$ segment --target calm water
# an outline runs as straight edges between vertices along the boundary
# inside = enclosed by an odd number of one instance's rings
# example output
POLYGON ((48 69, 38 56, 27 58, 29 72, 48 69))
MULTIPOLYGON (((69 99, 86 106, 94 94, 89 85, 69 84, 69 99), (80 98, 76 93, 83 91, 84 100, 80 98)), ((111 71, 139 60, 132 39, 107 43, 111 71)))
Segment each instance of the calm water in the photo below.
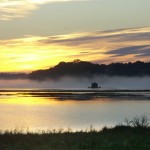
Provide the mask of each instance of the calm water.
MULTIPOLYGON (((150 113, 150 100, 144 97, 140 100, 135 97, 123 97, 125 98, 119 97, 113 98, 94 96, 94 94, 91 96, 91 92, 79 91, 77 92, 71 91, 33 91, 27 90, 29 91, 2 90, 0 93, 0 129, 2 130, 20 128, 24 127, 25 128, 29 128, 31 131, 35 131, 39 129, 44 129, 44 130, 48 129, 57 128, 66 128, 70 127, 73 129, 83 129, 87 128, 91 125, 96 128, 101 128, 106 125, 109 126, 113 126, 123 121, 126 117, 131 118, 137 115, 141 115, 145 113, 149 115, 150 113), (89 94, 90 96, 85 96, 89 94)), ((146 95, 150 95, 149 91, 146 95)))

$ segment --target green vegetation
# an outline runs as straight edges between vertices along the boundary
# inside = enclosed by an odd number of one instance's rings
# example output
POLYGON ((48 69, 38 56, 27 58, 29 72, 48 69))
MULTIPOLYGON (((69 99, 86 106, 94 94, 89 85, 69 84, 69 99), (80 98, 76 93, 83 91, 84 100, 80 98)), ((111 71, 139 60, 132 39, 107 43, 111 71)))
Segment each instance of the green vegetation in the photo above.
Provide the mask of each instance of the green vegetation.
POLYGON ((29 132, 25 133, 25 134, 18 130, 10 131, 12 132, 6 131, 3 134, 1 131, 0 138, 0 149, 3 150, 128 150, 146 150, 150 149, 150 135, 149 118, 144 115, 142 116, 133 118, 133 120, 126 119, 124 123, 113 128, 109 128, 105 127, 100 131, 96 130, 91 127, 89 130, 72 132, 70 128, 68 131, 64 131, 61 129, 57 131, 56 130, 44 132, 45 131, 38 133, 31 133, 29 132))

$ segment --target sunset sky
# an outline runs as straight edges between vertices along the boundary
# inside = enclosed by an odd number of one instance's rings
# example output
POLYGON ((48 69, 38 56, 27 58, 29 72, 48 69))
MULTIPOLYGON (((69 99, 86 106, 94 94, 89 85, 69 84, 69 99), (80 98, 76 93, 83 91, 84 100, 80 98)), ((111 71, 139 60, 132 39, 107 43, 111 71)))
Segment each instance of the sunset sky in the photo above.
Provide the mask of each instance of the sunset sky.
POLYGON ((0 0, 0 72, 30 72, 34 70, 52 67, 61 61, 72 61, 75 59, 79 59, 96 63, 104 63, 138 61, 136 60, 145 61, 149 61, 150 59, 150 0, 0 0))

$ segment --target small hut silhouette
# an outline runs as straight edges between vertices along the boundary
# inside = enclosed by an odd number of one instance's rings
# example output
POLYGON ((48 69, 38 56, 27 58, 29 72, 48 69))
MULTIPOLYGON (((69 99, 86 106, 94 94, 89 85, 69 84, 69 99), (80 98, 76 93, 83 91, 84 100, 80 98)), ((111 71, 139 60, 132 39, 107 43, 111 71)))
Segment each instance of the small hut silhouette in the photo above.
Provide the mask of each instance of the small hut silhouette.
POLYGON ((94 82, 92 83, 91 84, 91 88, 99 88, 98 85, 98 83, 94 82))

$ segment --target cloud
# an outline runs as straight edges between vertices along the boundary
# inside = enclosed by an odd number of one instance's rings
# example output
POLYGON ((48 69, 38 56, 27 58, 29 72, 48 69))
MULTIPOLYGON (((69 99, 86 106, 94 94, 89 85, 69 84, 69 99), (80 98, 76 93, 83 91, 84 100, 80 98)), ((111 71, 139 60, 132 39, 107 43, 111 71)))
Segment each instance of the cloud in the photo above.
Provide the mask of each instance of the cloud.
POLYGON ((135 41, 149 41, 150 37, 150 27, 146 27, 148 28, 129 29, 120 30, 108 31, 101 31, 85 33, 78 33, 67 35, 50 36, 50 37, 45 40, 40 41, 46 44, 51 44, 55 43, 56 44, 72 46, 76 46, 84 44, 88 42, 103 41, 109 41, 114 43, 118 42, 135 41))
POLYGON ((111 50, 113 51, 106 52, 106 54, 114 54, 114 56, 112 57, 124 56, 132 54, 137 55, 137 57, 144 56, 150 56, 150 45, 145 45, 141 46, 134 46, 121 48, 116 50, 111 50))
POLYGON ((50 36, 45 39, 40 40, 39 42, 46 45, 57 45, 69 47, 71 49, 82 49, 82 52, 75 57, 79 57, 81 53, 83 55, 89 58, 90 56, 92 60, 94 56, 96 61, 97 62, 106 61, 104 62, 117 61, 113 59, 116 58, 118 62, 119 61, 130 61, 147 58, 147 61, 150 55, 150 27, 146 27, 144 28, 126 29, 118 30, 90 32, 91 33, 78 33, 67 35, 50 36))
POLYGON ((48 36, 27 36, 23 38, 14 39, 10 40, 0 40, 0 52, 1 70, 5 70, 5 71, 13 69, 19 70, 22 69, 30 71, 39 69, 52 67, 61 61, 71 61, 75 59, 79 59, 99 63, 124 62, 132 62, 140 60, 141 61, 150 61, 150 27, 144 27, 146 28, 126 29, 110 31, 101 31, 82 33, 77 33, 64 35, 48 36))
MULTIPOLYGON (((11 20, 16 18, 20 18, 24 17, 28 15, 34 10, 38 9, 40 6, 41 5, 54 2, 62 2, 75 1, 73 0, 0 0, 0 20, 11 20)), ((85 0, 81 0, 83 1, 85 0)))

